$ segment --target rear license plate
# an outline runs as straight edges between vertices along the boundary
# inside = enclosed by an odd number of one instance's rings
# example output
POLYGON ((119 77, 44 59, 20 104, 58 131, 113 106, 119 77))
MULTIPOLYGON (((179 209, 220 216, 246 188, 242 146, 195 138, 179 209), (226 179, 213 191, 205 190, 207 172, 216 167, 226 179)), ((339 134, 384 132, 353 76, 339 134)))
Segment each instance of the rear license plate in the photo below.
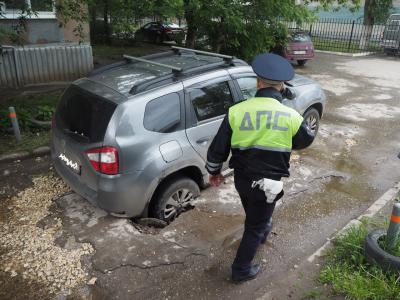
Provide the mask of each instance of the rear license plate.
POLYGON ((68 158, 65 154, 61 153, 60 153, 58 157, 62 163, 71 169, 75 173, 80 175, 81 171, 81 166, 78 164, 79 163, 68 158))
POLYGON ((294 54, 297 55, 301 55, 306 54, 306 51, 302 50, 300 51, 294 51, 294 54))

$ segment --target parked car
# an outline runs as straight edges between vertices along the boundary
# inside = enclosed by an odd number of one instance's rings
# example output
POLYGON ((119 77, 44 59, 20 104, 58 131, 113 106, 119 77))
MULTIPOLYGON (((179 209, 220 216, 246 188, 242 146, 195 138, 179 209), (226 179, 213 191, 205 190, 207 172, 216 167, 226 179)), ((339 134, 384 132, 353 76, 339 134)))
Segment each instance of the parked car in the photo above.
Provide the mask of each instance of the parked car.
MULTIPOLYGON (((62 96, 56 110, 53 123, 51 151, 55 169, 74 191, 106 210, 116 215, 129 217, 152 216, 169 222, 187 208, 207 183, 205 164, 207 150, 229 107, 254 95, 256 91, 256 75, 248 64, 234 57, 176 47, 171 51, 139 58, 124 56, 124 61, 95 70, 88 77, 73 82, 62 96)), ((296 75, 294 79, 287 83, 289 99, 284 99, 284 103, 302 114, 314 132, 318 131, 319 122, 325 107, 325 95, 320 85, 307 77, 296 75)))
POLYGON ((385 53, 392 54, 400 54, 400 14, 392 14, 388 19, 383 33, 381 45, 383 48, 385 53))
POLYGON ((143 41, 155 42, 156 43, 161 43, 165 41, 173 41, 178 42, 179 40, 183 40, 184 36, 184 29, 180 27, 176 24, 167 22, 151 22, 146 24, 140 28, 135 32, 135 39, 143 41))
POLYGON ((297 61, 298 65, 303 66, 307 63, 306 62, 314 57, 314 47, 310 36, 307 32, 297 31, 290 35, 288 43, 286 47, 283 51, 283 56, 290 61, 297 61))

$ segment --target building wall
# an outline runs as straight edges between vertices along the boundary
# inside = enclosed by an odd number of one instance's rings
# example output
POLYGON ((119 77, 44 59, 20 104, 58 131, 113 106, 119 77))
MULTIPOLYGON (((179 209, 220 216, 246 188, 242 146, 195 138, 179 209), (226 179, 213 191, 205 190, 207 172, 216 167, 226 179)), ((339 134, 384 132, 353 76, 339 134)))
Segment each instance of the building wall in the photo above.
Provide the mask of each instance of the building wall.
MULTIPOLYGON (((20 39, 23 44, 40 44, 66 42, 90 42, 89 27, 88 21, 83 24, 83 39, 75 34, 74 30, 78 24, 74 21, 71 21, 64 25, 65 26, 60 25, 60 21, 57 14, 54 9, 53 11, 43 12, 40 11, 26 19, 26 30, 20 34, 20 39)), ((6 29, 15 32, 15 27, 18 26, 21 12, 17 10, 9 9, 8 10, 6 5, 6 10, 2 12, 4 16, 0 16, 0 29, 6 29)), ((0 40, 0 44, 9 43, 10 41, 0 40)), ((82 10, 87 10, 87 6, 82 8, 82 10)))

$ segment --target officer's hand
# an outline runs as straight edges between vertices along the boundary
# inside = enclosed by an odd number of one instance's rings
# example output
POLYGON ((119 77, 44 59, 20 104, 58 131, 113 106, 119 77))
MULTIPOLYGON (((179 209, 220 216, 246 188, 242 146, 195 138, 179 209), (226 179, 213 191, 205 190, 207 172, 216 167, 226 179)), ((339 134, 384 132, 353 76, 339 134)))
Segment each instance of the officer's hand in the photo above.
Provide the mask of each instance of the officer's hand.
POLYGON ((219 175, 209 175, 209 181, 212 186, 216 187, 220 186, 220 185, 224 180, 224 178, 222 174, 217 174, 219 175))

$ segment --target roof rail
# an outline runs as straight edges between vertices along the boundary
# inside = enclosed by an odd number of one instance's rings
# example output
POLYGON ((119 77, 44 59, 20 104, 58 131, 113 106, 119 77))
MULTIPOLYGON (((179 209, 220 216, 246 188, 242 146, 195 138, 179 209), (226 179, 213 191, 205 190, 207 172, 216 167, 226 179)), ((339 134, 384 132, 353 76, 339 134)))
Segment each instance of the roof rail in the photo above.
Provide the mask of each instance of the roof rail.
POLYGON ((216 53, 199 50, 174 46, 171 46, 171 47, 174 51, 179 53, 180 50, 184 51, 191 52, 198 54, 200 54, 217 57, 222 58, 228 63, 229 63, 235 58, 232 56, 216 53))
POLYGON ((170 65, 165 64, 141 58, 131 56, 127 55, 123 55, 123 58, 127 60, 133 60, 137 61, 151 64, 156 65, 162 67, 171 69, 173 73, 181 73, 183 69, 181 68, 170 65))

